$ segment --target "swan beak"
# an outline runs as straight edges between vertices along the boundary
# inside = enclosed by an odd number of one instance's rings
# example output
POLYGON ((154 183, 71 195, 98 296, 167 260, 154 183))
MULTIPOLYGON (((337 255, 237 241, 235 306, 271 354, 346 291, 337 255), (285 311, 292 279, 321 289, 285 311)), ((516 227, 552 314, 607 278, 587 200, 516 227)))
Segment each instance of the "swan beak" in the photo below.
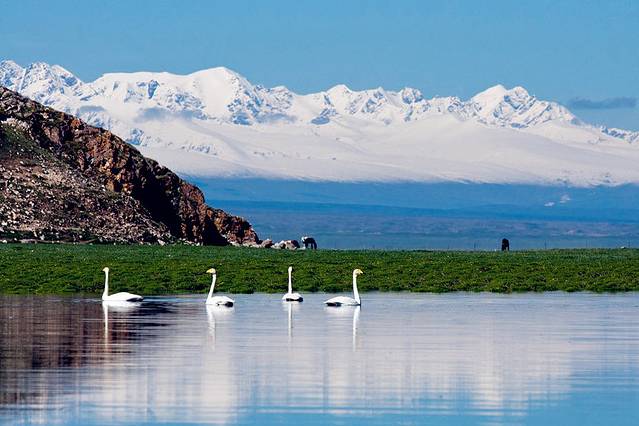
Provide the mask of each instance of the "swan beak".
POLYGON ((216 272, 217 271, 213 268, 209 269, 205 272, 211 274, 215 274, 216 272))

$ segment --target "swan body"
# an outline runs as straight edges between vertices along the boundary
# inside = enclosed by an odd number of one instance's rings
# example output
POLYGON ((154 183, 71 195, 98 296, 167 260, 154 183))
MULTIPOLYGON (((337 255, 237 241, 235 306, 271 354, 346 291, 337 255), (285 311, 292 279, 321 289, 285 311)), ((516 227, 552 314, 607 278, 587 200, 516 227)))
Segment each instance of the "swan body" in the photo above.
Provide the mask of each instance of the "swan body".
POLYGON ((210 289, 206 302, 207 305, 223 306, 230 307, 234 306, 234 300, 226 296, 213 296, 216 280, 216 271, 213 267, 206 272, 212 274, 212 281, 210 289))
POLYGON ((303 297, 298 293, 292 291, 292 272, 293 268, 289 266, 288 271, 288 292, 282 297, 282 301, 289 302, 301 302, 303 301, 303 297))
POLYGON ((142 305, 138 302, 125 301, 117 300, 105 300, 101 303, 104 309, 110 309, 115 312, 128 312, 132 309, 140 307, 142 305))
POLYGON ((341 296, 335 297, 325 301, 324 303, 329 306, 361 306, 361 301, 357 287, 357 276, 363 273, 360 269, 355 269, 353 272, 353 292, 354 298, 349 297, 345 296, 341 296))
POLYGON ((283 301, 292 302, 303 302, 303 298, 299 293, 295 292, 293 293, 286 293, 282 298, 283 301))
POLYGON ((206 304, 209 305, 223 306, 232 307, 234 304, 234 300, 226 296, 216 296, 208 299, 207 298, 206 304))
POLYGON ((138 302, 143 300, 142 296, 126 292, 120 292, 115 294, 106 296, 103 295, 102 300, 107 301, 113 302, 111 301, 126 302, 138 302))
POLYGON ((102 270, 105 274, 105 284, 104 291, 102 297, 102 301, 113 302, 138 302, 143 300, 143 297, 139 295, 126 292, 121 292, 109 295, 109 269, 110 268, 106 267, 102 270))
POLYGON ((326 305, 331 306, 358 306, 362 303, 350 297, 343 296, 339 296, 330 299, 324 302, 326 305))

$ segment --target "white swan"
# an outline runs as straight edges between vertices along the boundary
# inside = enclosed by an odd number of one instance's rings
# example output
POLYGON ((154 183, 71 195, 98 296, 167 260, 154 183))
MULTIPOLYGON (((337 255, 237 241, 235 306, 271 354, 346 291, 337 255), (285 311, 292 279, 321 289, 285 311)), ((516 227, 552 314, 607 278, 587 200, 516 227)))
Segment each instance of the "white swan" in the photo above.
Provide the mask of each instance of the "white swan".
POLYGON ((106 267, 102 270, 105 274, 105 282, 104 291, 102 297, 102 301, 115 302, 137 302, 143 300, 142 296, 126 292, 120 292, 109 296, 109 269, 110 268, 106 267))
POLYGON ((212 274, 212 281, 210 289, 206 302, 207 305, 212 305, 232 307, 234 304, 234 300, 226 296, 213 296, 216 279, 216 270, 213 268, 210 269, 205 272, 212 274))
POLYGON ((354 298, 344 296, 340 296, 332 298, 324 302, 328 306, 361 306, 361 301, 357 287, 357 276, 364 273, 359 269, 355 269, 353 272, 353 292, 354 298))
POLYGON ((289 302, 303 302, 303 297, 298 293, 297 292, 293 293, 292 288, 292 270, 293 270, 292 266, 289 266, 288 271, 288 292, 282 297, 282 301, 289 302))

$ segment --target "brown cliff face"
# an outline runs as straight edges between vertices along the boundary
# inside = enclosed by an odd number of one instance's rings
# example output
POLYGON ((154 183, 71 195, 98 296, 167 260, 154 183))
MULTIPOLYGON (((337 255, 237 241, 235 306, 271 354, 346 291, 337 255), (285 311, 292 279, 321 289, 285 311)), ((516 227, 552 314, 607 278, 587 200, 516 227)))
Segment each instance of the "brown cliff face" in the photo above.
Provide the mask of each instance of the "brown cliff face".
POLYGON ((15 234, 26 235, 33 230, 40 239, 79 240, 83 233, 101 241, 139 241, 180 240, 213 245, 237 244, 242 245, 257 244, 259 240, 249 223, 242 219, 205 205, 202 190, 184 181, 168 169, 143 156, 134 148, 109 131, 91 126, 74 117, 43 106, 4 88, 0 88, 0 212, 0 234, 10 235, 15 234), (52 212, 50 222, 36 212, 43 210, 52 212), (67 237, 55 238, 56 233, 67 237))

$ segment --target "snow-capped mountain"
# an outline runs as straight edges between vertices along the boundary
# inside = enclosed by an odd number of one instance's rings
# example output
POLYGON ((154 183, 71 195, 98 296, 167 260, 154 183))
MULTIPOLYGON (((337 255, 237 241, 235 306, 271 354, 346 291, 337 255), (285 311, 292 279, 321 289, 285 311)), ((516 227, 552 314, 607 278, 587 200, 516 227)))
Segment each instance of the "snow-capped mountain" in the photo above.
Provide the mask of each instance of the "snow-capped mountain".
POLYGON ((188 75, 148 72, 106 74, 92 82, 83 82, 61 66, 35 63, 24 68, 12 61, 2 61, 0 65, 0 84, 46 105, 78 116, 91 124, 106 128, 138 146, 142 152, 185 174, 208 176, 228 176, 332 180, 391 181, 396 180, 563 184, 582 185, 639 183, 639 132, 593 126, 582 122, 563 106, 536 98, 521 87, 508 89, 498 84, 465 101, 455 97, 425 98, 419 90, 410 87, 395 92, 380 88, 356 92, 341 84, 322 92, 303 95, 295 93, 282 86, 268 88, 253 84, 237 73, 222 67, 199 71, 188 75))

